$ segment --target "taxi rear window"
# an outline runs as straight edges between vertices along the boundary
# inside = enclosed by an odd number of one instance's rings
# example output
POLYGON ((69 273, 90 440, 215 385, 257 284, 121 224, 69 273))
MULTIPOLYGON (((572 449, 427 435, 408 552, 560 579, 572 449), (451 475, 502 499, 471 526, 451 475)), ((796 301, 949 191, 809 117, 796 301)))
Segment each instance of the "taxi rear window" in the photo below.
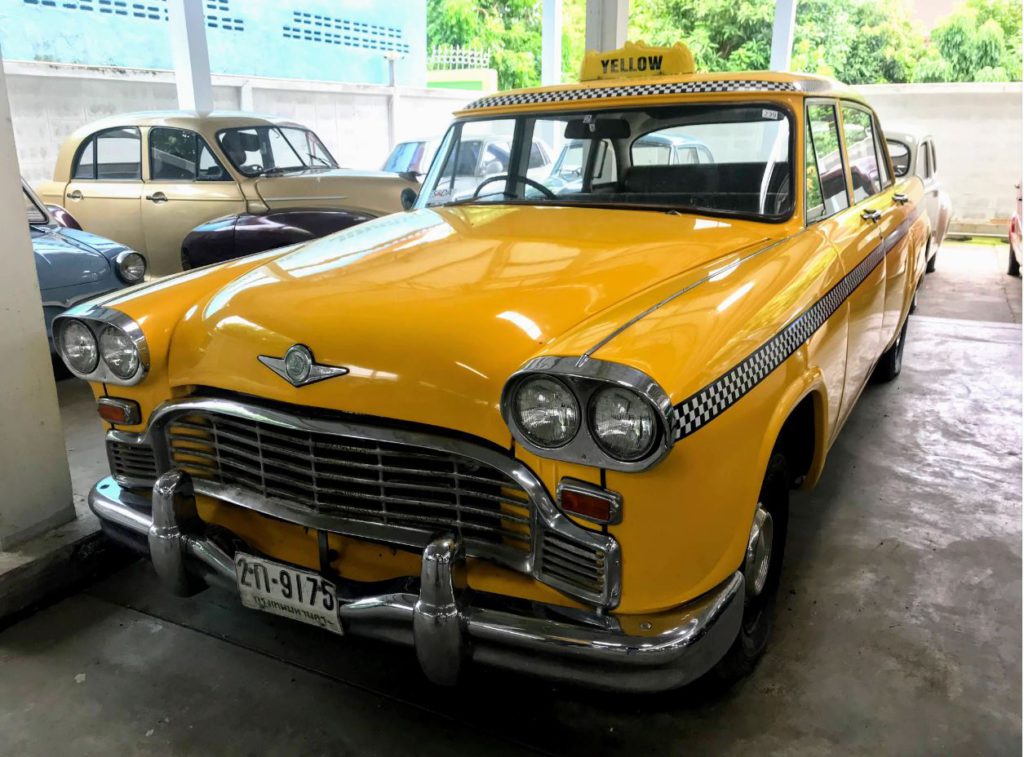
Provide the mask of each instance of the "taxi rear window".
POLYGON ((460 121, 453 125, 426 180, 423 204, 514 203, 665 209, 775 221, 787 219, 793 211, 793 128, 789 111, 776 105, 759 103, 736 105, 695 105, 575 112, 556 115, 501 116, 460 121), (539 166, 528 158, 538 142, 555 158, 550 164, 539 166), (497 160, 481 157, 481 145, 499 144, 507 149, 507 157, 497 160))

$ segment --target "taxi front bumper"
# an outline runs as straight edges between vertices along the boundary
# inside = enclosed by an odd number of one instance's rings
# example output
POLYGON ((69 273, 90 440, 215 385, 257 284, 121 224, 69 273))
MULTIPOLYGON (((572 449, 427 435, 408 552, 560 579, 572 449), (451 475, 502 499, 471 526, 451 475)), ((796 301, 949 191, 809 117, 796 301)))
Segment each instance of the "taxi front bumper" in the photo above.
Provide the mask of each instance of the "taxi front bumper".
MULTIPOLYGON (((351 599, 352 585, 339 586, 339 613, 344 632, 413 646, 425 675, 437 684, 454 684, 465 663, 469 661, 608 690, 638 692, 661 691, 681 686, 703 675, 724 655, 738 633, 743 612, 744 578, 739 571, 706 595, 670 611, 643 616, 600 615, 514 600, 503 603, 501 597, 456 590, 451 571, 464 557, 457 537, 441 534, 424 549, 418 593, 396 591, 351 599)), ((173 592, 188 595, 208 584, 237 593, 234 559, 190 517, 192 490, 188 474, 174 469, 157 479, 151 498, 122 488, 110 477, 99 481, 89 493, 89 506, 110 534, 130 543, 149 556, 161 581, 173 592)))

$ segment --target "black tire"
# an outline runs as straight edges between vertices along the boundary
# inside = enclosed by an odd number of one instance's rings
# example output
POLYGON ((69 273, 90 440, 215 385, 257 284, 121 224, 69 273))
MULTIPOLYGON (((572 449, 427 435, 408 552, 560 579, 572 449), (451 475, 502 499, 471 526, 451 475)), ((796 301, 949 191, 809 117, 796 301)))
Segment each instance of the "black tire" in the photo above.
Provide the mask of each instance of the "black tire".
POLYGON ((1008 275, 1018 277, 1021 275, 1020 270, 1020 263, 1011 247, 1009 255, 1008 272, 1007 270, 1008 275))
POLYGON ((181 267, 183 271, 187 271, 193 268, 192 262, 188 250, 184 247, 182 247, 180 254, 181 267))
POLYGON ((926 260, 926 266, 925 270, 926 274, 934 273, 936 269, 937 257, 937 249, 932 256, 926 260))
POLYGON ((759 501, 771 516, 773 530, 767 576, 760 594, 754 597, 745 597, 743 618, 740 630, 730 649, 708 674, 709 683, 716 686, 727 686, 750 674, 765 651, 770 638, 784 555, 788 520, 790 478, 785 456, 777 450, 772 453, 761 489, 759 501))
POLYGON ((895 343, 881 356, 872 376, 872 380, 877 383, 884 383, 892 381, 900 374, 902 367, 902 359, 906 341, 909 319, 907 317, 895 343))

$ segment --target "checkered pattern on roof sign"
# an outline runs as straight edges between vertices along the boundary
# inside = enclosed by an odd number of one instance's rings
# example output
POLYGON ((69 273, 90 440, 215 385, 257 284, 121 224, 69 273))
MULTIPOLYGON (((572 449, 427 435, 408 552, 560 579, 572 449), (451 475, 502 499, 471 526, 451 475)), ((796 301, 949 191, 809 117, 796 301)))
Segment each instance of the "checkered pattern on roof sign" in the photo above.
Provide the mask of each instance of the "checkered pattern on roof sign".
POLYGON ((711 81, 650 83, 537 92, 499 94, 482 98, 466 106, 466 110, 520 105, 578 101, 582 100, 648 96, 670 94, 713 93, 742 91, 797 92, 797 87, 791 82, 756 80, 714 80, 711 81))
POLYGON ((878 265, 909 229, 922 211, 919 206, 909 217, 824 296, 767 342, 725 374, 674 407, 671 425, 676 440, 686 437, 701 428, 741 398, 780 365, 817 331, 878 265))

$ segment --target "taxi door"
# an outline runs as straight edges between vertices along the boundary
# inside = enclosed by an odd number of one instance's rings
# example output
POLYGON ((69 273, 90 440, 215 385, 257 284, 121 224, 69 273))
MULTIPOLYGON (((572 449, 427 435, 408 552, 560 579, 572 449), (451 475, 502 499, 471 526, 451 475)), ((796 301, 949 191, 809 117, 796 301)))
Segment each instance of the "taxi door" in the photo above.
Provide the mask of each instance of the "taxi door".
POLYGON ((206 221, 226 215, 241 213, 246 209, 245 199, 238 184, 221 163, 201 136, 190 130, 166 127, 151 127, 146 136, 148 145, 145 189, 142 200, 142 220, 150 269, 156 276, 181 271, 181 244, 190 231, 206 221))
MULTIPOLYGON (((833 435, 837 432, 870 375, 880 350, 885 304, 885 268, 881 256, 881 237, 878 224, 884 199, 861 181, 852 182, 851 177, 864 171, 864 166, 850 166, 860 160, 857 153, 849 154, 847 141, 841 138, 840 105, 833 100, 808 100, 806 114, 820 179, 822 212, 828 216, 828 236, 838 253, 844 277, 857 283, 842 306, 847 317, 846 332, 845 368, 837 423, 833 427, 833 435)), ((815 203, 808 201, 809 209, 815 203)))
POLYGON ((144 253, 146 249, 140 214, 142 187, 141 162, 141 141, 139 129, 135 127, 117 127, 96 132, 84 141, 73 163, 70 180, 64 189, 63 204, 79 222, 84 230, 113 240, 144 253))
POLYGON ((872 169, 865 160, 864 170, 869 171, 873 190, 878 192, 867 205, 877 214, 877 225, 882 241, 885 271, 885 300, 880 351, 884 351, 895 338, 897 330, 902 326, 903 307, 909 300, 907 295, 912 267, 908 216, 910 212, 909 197, 895 190, 885 141, 876 119, 868 109, 860 105, 843 103, 844 131, 850 153, 869 155, 873 146, 875 161, 872 169))

